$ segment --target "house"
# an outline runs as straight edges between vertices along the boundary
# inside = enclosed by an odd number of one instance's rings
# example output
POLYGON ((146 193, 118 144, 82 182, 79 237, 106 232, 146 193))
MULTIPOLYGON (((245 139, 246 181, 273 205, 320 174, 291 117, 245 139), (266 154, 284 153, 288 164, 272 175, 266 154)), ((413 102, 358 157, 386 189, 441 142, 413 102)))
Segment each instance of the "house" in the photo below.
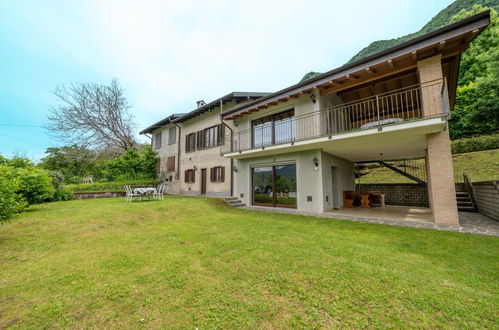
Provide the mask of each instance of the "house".
POLYGON ((339 209, 346 205, 345 194, 355 192, 355 168, 357 164, 372 161, 385 161, 419 157, 425 159, 426 183, 432 220, 439 224, 459 225, 448 124, 455 98, 460 56, 470 43, 489 23, 489 12, 486 11, 413 39, 386 50, 272 93, 232 93, 207 104, 201 103, 197 109, 182 115, 172 115, 140 133, 153 134, 152 142, 161 157, 161 174, 169 184, 169 192, 188 194, 230 195, 248 205, 268 208, 291 208, 305 212, 321 213, 339 209), (167 130, 169 142, 165 145, 165 137, 167 130))
POLYGON ((399 45, 286 88, 256 100, 225 110, 221 116, 232 130, 221 148, 224 156, 234 160, 234 195, 247 205, 294 208, 306 212, 327 212, 344 206, 343 193, 355 190, 355 164, 362 162, 420 157, 425 157, 429 204, 435 223, 454 225, 459 224, 449 134, 447 125, 454 102, 461 54, 469 44, 489 23, 489 12, 487 11, 405 42, 399 45))
POLYGON ((166 192, 172 194, 196 194, 227 197, 231 195, 232 183, 231 176, 232 160, 221 155, 220 147, 224 142, 226 126, 221 120, 220 114, 224 111, 265 96, 270 93, 246 92, 233 92, 210 102, 198 101, 195 109, 189 112, 171 115, 141 131, 140 134, 151 134, 151 142, 153 149, 158 152, 159 160, 158 176, 166 183, 166 192))

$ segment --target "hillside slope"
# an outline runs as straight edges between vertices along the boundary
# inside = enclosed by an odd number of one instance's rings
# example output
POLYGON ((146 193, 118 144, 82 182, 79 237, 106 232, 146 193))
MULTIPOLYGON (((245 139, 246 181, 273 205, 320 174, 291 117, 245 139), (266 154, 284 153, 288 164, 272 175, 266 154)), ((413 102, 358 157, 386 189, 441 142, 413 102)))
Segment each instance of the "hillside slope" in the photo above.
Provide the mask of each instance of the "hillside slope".
POLYGON ((495 0, 457 0, 441 11, 417 32, 393 39, 387 40, 380 40, 372 42, 371 44, 360 51, 349 60, 348 63, 356 61, 373 54, 397 45, 411 39, 435 30, 449 24, 451 18, 463 9, 469 10, 474 4, 479 4, 485 7, 493 8, 499 11, 499 1, 495 0))

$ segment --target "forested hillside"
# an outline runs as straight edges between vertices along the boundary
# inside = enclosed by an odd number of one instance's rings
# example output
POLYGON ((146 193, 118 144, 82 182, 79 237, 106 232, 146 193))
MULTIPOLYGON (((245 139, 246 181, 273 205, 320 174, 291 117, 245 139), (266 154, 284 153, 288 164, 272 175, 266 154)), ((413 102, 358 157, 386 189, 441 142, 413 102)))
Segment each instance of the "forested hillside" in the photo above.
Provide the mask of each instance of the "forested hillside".
POLYGON ((442 27, 449 24, 451 21, 453 16, 457 14, 463 9, 470 10, 473 6, 478 4, 484 7, 492 8, 499 11, 499 1, 495 0, 457 0, 441 11, 418 31, 398 38, 387 40, 381 40, 375 41, 352 57, 348 62, 349 63, 360 59, 394 46, 411 39, 442 27))

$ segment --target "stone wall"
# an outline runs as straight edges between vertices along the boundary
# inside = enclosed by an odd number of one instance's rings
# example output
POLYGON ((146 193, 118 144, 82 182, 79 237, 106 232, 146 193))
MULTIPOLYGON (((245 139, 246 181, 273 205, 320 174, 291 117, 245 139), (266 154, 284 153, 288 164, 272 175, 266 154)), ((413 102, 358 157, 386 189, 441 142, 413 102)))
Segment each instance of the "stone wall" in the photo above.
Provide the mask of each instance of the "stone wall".
POLYGON ((384 184, 358 184, 356 187, 357 190, 368 191, 379 191, 385 195, 385 204, 387 205, 410 206, 429 207, 427 186, 414 183, 386 183, 384 184))
POLYGON ((93 193, 74 193, 74 199, 78 200, 85 199, 101 198, 118 197, 123 197, 125 196, 125 192, 97 192, 93 193))
POLYGON ((499 221, 499 181, 486 181, 484 182, 474 182, 472 183, 475 194, 476 201, 479 212, 495 220, 499 221))

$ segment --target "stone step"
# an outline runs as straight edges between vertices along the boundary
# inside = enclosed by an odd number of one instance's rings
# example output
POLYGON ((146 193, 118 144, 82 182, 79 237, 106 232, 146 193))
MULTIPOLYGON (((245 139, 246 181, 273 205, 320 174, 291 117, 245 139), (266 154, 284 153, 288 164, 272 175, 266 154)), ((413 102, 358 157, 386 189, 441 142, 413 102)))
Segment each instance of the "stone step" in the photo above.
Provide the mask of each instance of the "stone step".
POLYGON ((468 192, 456 192, 456 196, 469 196, 468 192))
POLYGON ((467 207, 465 206, 469 206, 473 207, 473 203, 470 201, 458 201, 457 203, 458 207, 464 206, 467 207))
POLYGON ((238 200, 238 198, 236 197, 228 197, 224 198, 225 201, 229 201, 238 200))
POLYGON ((230 206, 231 205, 242 203, 240 200, 231 200, 227 202, 230 206))
POLYGON ((470 196, 456 196, 456 197, 458 201, 461 200, 466 200, 464 201, 470 200, 470 196))

